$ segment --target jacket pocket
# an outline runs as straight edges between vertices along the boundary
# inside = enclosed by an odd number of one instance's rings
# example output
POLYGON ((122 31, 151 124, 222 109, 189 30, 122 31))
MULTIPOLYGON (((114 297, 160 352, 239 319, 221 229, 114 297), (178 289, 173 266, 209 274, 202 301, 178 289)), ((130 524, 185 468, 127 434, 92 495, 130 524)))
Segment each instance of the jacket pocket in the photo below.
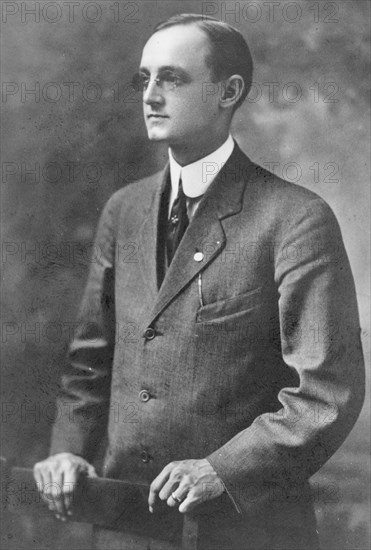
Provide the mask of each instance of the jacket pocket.
POLYGON ((258 287, 258 288, 236 296, 201 306, 197 312, 196 321, 197 323, 222 321, 231 316, 237 314, 242 314, 260 305, 262 298, 261 296, 262 292, 262 287, 258 287))

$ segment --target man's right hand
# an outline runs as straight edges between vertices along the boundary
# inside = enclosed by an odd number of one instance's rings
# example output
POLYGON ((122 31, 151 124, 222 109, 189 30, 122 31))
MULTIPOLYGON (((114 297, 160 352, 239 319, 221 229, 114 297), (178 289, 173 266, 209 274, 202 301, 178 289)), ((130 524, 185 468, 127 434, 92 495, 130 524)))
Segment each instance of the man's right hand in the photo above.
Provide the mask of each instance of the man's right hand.
POLYGON ((51 511, 54 512, 57 518, 65 521, 67 517, 72 515, 72 507, 73 493, 79 478, 83 475, 90 477, 98 477, 94 467, 81 457, 67 452, 53 455, 42 461, 35 464, 34 469, 34 477, 43 500, 45 501, 51 511))

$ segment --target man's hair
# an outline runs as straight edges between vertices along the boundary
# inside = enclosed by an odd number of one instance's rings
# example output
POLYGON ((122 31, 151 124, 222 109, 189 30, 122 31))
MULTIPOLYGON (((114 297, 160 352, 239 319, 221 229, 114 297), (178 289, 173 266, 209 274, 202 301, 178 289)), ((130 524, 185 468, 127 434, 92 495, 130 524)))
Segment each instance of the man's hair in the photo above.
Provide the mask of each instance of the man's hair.
POLYGON ((245 85, 244 90, 239 100, 235 106, 235 110, 242 104, 251 88, 252 81, 253 63, 251 53, 247 44, 242 34, 236 29, 227 23, 223 22, 211 17, 198 14, 177 14, 164 21, 159 23, 154 27, 153 34, 164 29, 178 25, 189 25, 194 24, 203 31, 207 35, 210 45, 210 54, 206 60, 210 67, 212 72, 213 78, 217 81, 223 80, 234 74, 240 75, 243 79, 245 85))

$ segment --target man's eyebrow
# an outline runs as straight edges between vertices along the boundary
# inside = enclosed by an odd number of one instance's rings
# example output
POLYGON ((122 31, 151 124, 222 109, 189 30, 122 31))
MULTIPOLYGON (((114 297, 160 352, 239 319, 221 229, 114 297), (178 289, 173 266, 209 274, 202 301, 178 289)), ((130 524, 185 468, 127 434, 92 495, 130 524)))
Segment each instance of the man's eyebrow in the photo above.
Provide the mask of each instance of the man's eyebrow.
MULTIPOLYGON (((158 68, 158 73, 165 71, 170 71, 187 78, 190 78, 190 75, 186 70, 179 66, 170 65, 166 65, 158 68)), ((145 73, 149 74, 150 72, 148 68, 140 66, 139 71, 145 73)))

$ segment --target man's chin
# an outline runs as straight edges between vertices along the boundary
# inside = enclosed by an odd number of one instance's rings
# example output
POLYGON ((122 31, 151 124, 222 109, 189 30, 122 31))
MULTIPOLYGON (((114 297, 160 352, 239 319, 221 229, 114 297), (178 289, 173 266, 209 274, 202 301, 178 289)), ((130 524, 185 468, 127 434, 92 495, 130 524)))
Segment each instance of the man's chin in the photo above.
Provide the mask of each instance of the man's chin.
POLYGON ((148 129, 150 130, 147 130, 148 139, 152 141, 159 141, 157 142, 165 141, 167 140, 167 136, 163 132, 152 129, 148 129))

